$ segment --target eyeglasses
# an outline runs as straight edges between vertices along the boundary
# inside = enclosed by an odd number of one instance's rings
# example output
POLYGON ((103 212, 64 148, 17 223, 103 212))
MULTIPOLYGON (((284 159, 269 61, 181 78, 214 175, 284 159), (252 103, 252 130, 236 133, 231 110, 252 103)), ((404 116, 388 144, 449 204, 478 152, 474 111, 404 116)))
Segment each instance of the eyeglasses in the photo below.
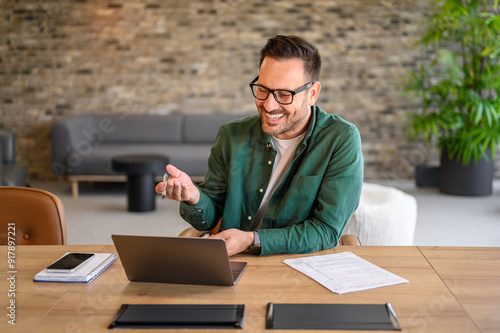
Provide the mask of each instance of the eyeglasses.
POLYGON ((283 89, 279 89, 273 90, 274 89, 269 89, 261 85, 254 83, 258 80, 259 76, 257 76, 250 84, 251 91, 254 97, 259 100, 266 100, 271 92, 275 99, 279 104, 286 105, 293 104, 293 97, 297 94, 310 88, 310 86, 315 82, 310 82, 301 87, 295 91, 292 91, 283 89))

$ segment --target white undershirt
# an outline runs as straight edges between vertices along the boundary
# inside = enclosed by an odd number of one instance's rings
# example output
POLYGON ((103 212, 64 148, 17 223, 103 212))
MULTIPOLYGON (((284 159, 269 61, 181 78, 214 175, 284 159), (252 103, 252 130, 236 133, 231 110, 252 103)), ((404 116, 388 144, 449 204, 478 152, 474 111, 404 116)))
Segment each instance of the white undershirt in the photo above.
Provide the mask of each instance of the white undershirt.
POLYGON ((283 179, 291 164, 297 147, 298 145, 305 135, 305 133, 295 138, 287 140, 278 139, 271 135, 271 141, 277 153, 269 183, 260 206, 253 224, 258 226, 254 229, 260 229, 263 217, 273 194, 283 179))

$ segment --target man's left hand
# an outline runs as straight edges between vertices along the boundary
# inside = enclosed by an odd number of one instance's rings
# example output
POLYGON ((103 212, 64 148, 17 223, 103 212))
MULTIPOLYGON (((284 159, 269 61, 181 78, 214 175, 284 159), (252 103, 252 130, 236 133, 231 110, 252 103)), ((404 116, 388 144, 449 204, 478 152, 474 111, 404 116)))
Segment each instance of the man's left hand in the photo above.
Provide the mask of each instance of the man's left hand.
POLYGON ((234 255, 248 249, 254 242, 254 236, 253 232, 246 231, 242 231, 238 229, 229 229, 221 232, 217 234, 211 236, 210 238, 214 238, 225 239, 227 251, 229 256, 234 255))

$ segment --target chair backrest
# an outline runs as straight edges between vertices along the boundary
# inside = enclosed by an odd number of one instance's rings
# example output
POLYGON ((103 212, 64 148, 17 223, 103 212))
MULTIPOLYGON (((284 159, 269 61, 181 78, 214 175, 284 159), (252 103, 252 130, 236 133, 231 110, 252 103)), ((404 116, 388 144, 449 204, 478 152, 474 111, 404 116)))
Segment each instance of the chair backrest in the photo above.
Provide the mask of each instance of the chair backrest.
POLYGON ((8 245, 9 241, 15 240, 15 245, 65 245, 67 242, 66 227, 64 208, 60 199, 52 193, 40 189, 21 187, 16 187, 0 186, 0 245, 8 245))

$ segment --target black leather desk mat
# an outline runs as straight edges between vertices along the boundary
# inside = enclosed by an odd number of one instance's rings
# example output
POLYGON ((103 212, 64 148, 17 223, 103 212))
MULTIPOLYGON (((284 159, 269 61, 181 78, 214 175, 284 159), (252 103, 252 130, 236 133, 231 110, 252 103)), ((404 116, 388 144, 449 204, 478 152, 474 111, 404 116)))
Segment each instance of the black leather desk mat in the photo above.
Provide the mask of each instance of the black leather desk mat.
POLYGON ((115 316, 113 322, 107 327, 111 329, 132 328, 140 329, 177 328, 230 329, 239 329, 243 328, 244 312, 245 306, 229 304, 227 305, 213 304, 192 305, 162 304, 123 304, 115 316))
POLYGON ((384 304, 283 304, 269 303, 267 307, 266 329, 290 329, 345 330, 401 330, 399 323, 390 303, 384 304))

